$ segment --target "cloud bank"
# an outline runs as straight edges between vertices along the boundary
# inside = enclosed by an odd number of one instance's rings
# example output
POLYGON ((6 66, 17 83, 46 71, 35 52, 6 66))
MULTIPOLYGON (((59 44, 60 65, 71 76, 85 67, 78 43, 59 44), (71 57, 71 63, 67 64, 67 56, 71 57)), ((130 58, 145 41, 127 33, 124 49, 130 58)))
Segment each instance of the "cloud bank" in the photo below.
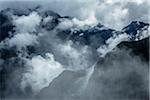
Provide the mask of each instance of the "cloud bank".
MULTIPOLYGON (((25 8, 26 5, 27 7, 28 8, 33 7, 36 5, 41 5, 45 8, 43 9, 49 9, 56 12, 61 13, 59 14, 67 16, 66 15, 78 18, 79 19, 83 20, 87 19, 88 21, 92 21, 93 18, 98 20, 100 22, 111 28, 114 28, 120 30, 121 28, 129 23, 134 20, 145 21, 145 22, 149 21, 149 12, 150 2, 147 0, 124 0, 126 1, 120 0, 78 0, 74 1, 68 0, 50 0, 40 1, 42 0, 35 1, 33 0, 29 2, 20 0, 10 0, 13 2, 8 2, 4 5, 7 5, 11 7, 10 3, 17 2, 21 5, 23 5, 19 8, 25 8), (91 14, 92 16, 93 17, 91 19, 91 14), (34 3, 31 3, 32 2, 34 3)), ((14 3, 14 7, 13 5, 12 7, 16 8, 14 3)))

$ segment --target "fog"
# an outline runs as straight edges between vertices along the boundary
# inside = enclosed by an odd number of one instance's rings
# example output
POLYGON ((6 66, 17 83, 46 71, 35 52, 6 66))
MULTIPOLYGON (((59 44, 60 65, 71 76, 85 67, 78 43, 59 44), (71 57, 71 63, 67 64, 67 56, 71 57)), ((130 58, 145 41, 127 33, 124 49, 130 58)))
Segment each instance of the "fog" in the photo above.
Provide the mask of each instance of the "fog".
POLYGON ((0 26, 14 25, 12 31, 9 31, 7 37, 0 41, 0 70, 1 74, 0 89, 0 96, 5 100, 31 100, 96 100, 148 100, 149 95, 148 90, 148 73, 149 67, 148 62, 142 60, 141 57, 133 53, 132 49, 122 48, 118 48, 118 44, 127 41, 132 44, 132 41, 139 41, 149 37, 149 31, 147 26, 143 28, 135 37, 135 40, 132 40, 132 36, 124 32, 122 29, 132 21, 136 20, 139 21, 143 21, 149 23, 149 11, 148 13, 149 3, 147 0, 123 1, 119 0, 82 0, 71 1, 67 0, 35 1, 29 1, 31 2, 16 0, 9 1, 0 1, 0 9, 11 8, 6 10, 6 17, 8 17, 8 22, 0 26), (84 44, 81 37, 87 33, 80 33, 76 41, 70 38, 72 35, 81 30, 83 31, 89 29, 89 30, 98 25, 98 23, 105 24, 98 31, 107 30, 110 28, 114 29, 111 36, 102 43, 97 42, 97 36, 93 37, 93 45, 98 45, 98 48, 95 48, 90 45, 84 44), (51 10, 50 15, 43 13, 48 10, 51 10), (38 9, 37 5, 42 5, 38 9), (57 12, 59 15, 53 12, 57 12), (64 16, 70 16, 68 17, 62 17, 64 16))

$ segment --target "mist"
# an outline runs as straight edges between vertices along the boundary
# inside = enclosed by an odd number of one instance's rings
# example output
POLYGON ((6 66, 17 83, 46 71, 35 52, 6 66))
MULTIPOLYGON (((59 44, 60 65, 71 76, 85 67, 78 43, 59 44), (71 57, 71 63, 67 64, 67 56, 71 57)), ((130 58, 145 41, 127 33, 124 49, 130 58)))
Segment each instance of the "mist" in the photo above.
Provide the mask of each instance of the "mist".
MULTIPOLYGON (((123 1, 113 0, 86 0, 71 1, 67 0, 35 1, 29 1, 11 0, 9 1, 0 1, 1 19, 1 24, 0 29, 2 30, 0 34, 0 73, 1 77, 0 82, 0 97, 5 100, 46 100, 121 100, 148 100, 149 94, 149 60, 142 60, 147 58, 137 54, 134 50, 134 46, 139 47, 146 51, 148 50, 147 46, 147 42, 143 44, 140 42, 149 39, 149 11, 148 13, 149 3, 147 0, 123 1), (119 47, 120 43, 126 47, 119 47), (134 44, 135 41, 139 45, 134 44), (127 42, 128 45, 123 44, 127 42)), ((149 55, 149 52, 145 52, 146 55, 149 55)))

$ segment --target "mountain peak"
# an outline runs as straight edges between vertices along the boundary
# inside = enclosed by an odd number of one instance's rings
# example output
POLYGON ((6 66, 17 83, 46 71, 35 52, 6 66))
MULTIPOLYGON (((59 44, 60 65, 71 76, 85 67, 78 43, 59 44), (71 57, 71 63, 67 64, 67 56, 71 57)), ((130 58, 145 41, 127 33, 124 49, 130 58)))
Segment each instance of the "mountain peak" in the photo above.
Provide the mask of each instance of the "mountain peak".
POLYGON ((139 30, 139 31, 144 29, 148 29, 149 25, 150 24, 139 21, 132 21, 129 25, 122 29, 122 31, 127 32, 125 33, 136 35, 138 30, 139 30))
POLYGON ((129 25, 122 29, 122 31, 130 35, 131 36, 131 40, 139 40, 140 38, 140 40, 146 37, 148 37, 148 31, 149 25, 150 24, 139 21, 132 21, 129 25))

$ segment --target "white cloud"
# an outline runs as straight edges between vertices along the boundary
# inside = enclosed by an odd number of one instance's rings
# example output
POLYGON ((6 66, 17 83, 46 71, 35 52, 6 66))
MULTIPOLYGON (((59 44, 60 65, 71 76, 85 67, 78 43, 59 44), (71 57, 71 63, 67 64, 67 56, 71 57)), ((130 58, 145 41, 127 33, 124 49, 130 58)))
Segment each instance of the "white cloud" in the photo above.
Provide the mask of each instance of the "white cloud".
MULTIPOLYGON (((119 30, 123 27, 121 26, 125 26, 131 22, 131 21, 136 20, 144 21, 148 21, 148 13, 150 8, 150 4, 149 0, 73 0, 75 1, 69 0, 44 0, 46 1, 38 0, 31 0, 34 1, 32 5, 31 4, 31 8, 35 7, 35 5, 39 5, 37 4, 43 5, 44 9, 55 11, 62 15, 74 17, 77 19, 85 21, 89 23, 93 22, 93 18, 97 20, 96 21, 103 23, 101 24, 106 24, 108 27, 115 28, 119 30), (92 18, 91 16, 92 14, 92 18)), ((25 5, 30 5, 31 3, 24 2, 21 0, 20 1, 24 3, 20 3, 18 4, 23 6, 19 7, 20 8, 25 8, 24 4, 25 5)), ((15 4, 11 5, 12 4, 8 5, 16 8, 18 7, 16 6, 15 5, 15 4)), ((17 0, 13 0, 11 1, 15 1, 17 0)), ((16 4, 17 5, 17 2, 16 4)), ((29 6, 28 7, 29 9, 29 6)))
MULTIPOLYGON (((148 9, 150 9, 148 0, 86 0, 78 0, 74 1, 70 0, 59 0, 54 2, 53 0, 46 4, 48 4, 52 5, 51 7, 45 6, 49 9, 51 9, 63 15, 66 15, 74 17, 87 23, 90 23, 96 21, 96 22, 100 22, 105 25, 112 28, 120 30, 125 26, 129 24, 131 21, 136 20, 143 21, 147 21, 148 19, 148 9), (58 8, 55 8, 56 7, 58 8)), ((82 24, 81 22, 80 24, 82 24)))
POLYGON ((52 16, 49 16, 43 19, 43 23, 46 24, 47 22, 51 22, 53 18, 52 16))
POLYGON ((68 19, 62 19, 60 24, 59 24, 57 28, 60 29, 67 29, 75 27, 78 28, 85 28, 83 27, 88 25, 89 26, 93 26, 97 24, 98 22, 95 16, 95 13, 94 12, 92 13, 91 14, 88 18, 84 20, 80 20, 76 18, 70 19, 72 20, 68 19))
POLYGON ((63 30, 68 29, 73 27, 73 22, 72 21, 67 19, 64 19, 60 22, 62 23, 58 23, 60 24, 56 27, 59 29, 65 29, 63 30))
POLYGON ((22 17, 15 16, 13 21, 16 27, 16 31, 19 32, 32 32, 36 31, 37 26, 39 25, 41 21, 41 17, 36 13, 38 12, 31 12, 33 13, 29 13, 31 14, 27 16, 20 16, 22 17))
POLYGON ((50 6, 50 9, 53 9, 57 12, 61 14, 66 15, 72 16, 80 20, 82 20, 84 21, 78 24, 82 25, 84 23, 86 24, 94 22, 100 22, 105 25, 111 28, 114 28, 119 30, 123 27, 130 23, 131 21, 135 20, 139 20, 143 21, 148 20, 147 15, 149 7, 148 4, 150 3, 146 0, 102 0, 87 0, 89 1, 81 0, 73 1, 73 2, 69 0, 65 0, 61 1, 57 1, 55 6, 59 6, 57 9, 56 10, 53 6, 52 8, 50 6), (66 6, 64 5, 68 5, 62 10, 62 8, 60 7, 60 4, 66 6), (138 8, 138 12, 137 10, 138 8), (134 12, 134 16, 133 14, 134 12), (134 8, 136 9, 133 9, 134 8))
POLYGON ((137 31, 136 37, 135 41, 141 40, 150 36, 149 30, 150 28, 149 26, 146 26, 144 27, 140 30, 137 31), (147 29, 148 29, 148 30, 147 31, 147 29))
POLYGON ((8 43, 9 47, 15 46, 19 47, 17 48, 19 49, 23 47, 25 48, 26 46, 33 45, 37 43, 38 43, 37 40, 38 37, 35 35, 27 33, 21 33, 23 34, 19 33, 21 34, 16 34, 15 36, 8 40, 8 43))
POLYGON ((111 52, 118 44, 124 41, 128 41, 129 40, 129 36, 125 33, 123 34, 115 35, 107 40, 105 45, 100 46, 97 50, 97 51, 100 55, 100 57, 104 57, 107 53, 111 52))
POLYGON ((128 15, 128 9, 117 6, 112 6, 108 7, 107 5, 103 5, 98 7, 96 15, 99 20, 105 25, 111 28, 118 29, 122 29, 120 28, 124 27, 124 20, 126 20, 126 18, 128 15))
POLYGON ((50 83, 64 71, 64 69, 62 65, 58 62, 57 62, 52 54, 48 53, 47 53, 45 58, 39 55, 34 57, 30 60, 29 59, 27 60, 28 64, 27 66, 29 66, 26 70, 25 74, 24 72, 23 75, 23 76, 21 84, 21 88, 24 90, 26 87, 31 86, 33 92, 36 93, 40 91, 42 89, 49 86, 50 83))
POLYGON ((80 47, 76 48, 72 46, 74 45, 72 41, 68 41, 67 43, 58 45, 58 47, 56 47, 60 49, 60 52, 61 54, 64 58, 65 61, 66 59, 68 63, 66 67, 65 65, 66 69, 75 71, 80 70, 84 70, 89 67, 91 67, 91 65, 96 61, 92 61, 92 56, 90 54, 91 52, 89 51, 87 46, 80 47), (64 49, 61 49, 59 48, 63 48, 64 49))

